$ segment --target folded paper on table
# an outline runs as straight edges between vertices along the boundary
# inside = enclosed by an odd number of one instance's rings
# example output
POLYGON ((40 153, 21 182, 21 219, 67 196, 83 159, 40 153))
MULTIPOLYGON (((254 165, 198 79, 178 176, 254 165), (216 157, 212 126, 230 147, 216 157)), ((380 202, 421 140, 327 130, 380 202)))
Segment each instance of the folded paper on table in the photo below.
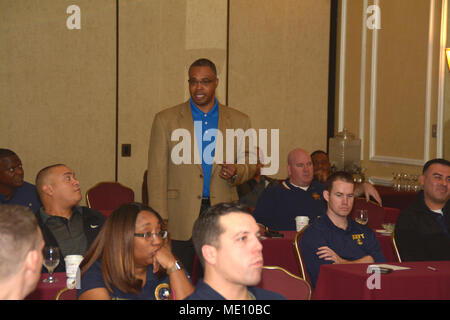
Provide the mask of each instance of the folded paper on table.
POLYGON ((386 235, 391 235, 392 233, 393 232, 385 229, 376 229, 375 231, 381 234, 386 235))
POLYGON ((367 269, 367 273, 372 273, 374 270, 379 269, 383 269, 383 268, 392 270, 393 271, 397 271, 411 269, 408 267, 403 267, 394 265, 382 264, 371 264, 373 265, 369 265, 367 269))

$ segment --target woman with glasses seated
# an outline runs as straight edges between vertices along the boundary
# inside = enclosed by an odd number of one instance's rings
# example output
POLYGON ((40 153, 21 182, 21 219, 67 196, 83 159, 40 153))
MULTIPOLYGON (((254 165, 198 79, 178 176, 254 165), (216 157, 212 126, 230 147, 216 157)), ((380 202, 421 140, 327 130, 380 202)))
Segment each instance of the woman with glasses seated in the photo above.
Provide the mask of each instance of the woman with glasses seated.
POLYGON ((81 273, 81 287, 77 292, 78 299, 100 300, 111 299, 183 299, 193 292, 193 287, 182 267, 173 255, 170 249, 166 231, 161 229, 162 218, 151 208, 138 203, 123 204, 113 212, 108 219, 80 265, 81 273))

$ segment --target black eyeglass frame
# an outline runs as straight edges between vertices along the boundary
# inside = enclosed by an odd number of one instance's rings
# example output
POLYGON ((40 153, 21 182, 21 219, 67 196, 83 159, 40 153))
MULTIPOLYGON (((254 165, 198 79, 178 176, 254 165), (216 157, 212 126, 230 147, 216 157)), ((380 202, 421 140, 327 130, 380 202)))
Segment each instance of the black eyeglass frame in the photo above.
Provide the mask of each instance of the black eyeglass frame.
POLYGON ((213 78, 215 79, 203 79, 199 80, 191 79, 188 80, 188 83, 193 86, 200 84, 203 86, 207 86, 209 85, 217 79, 218 78, 213 78))

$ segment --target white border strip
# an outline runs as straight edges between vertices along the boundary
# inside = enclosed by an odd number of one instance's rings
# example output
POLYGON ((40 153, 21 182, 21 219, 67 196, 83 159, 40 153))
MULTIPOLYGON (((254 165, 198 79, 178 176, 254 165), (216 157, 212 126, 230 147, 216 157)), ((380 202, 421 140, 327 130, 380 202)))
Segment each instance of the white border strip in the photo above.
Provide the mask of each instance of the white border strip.
POLYGON ((437 118, 437 123, 436 158, 443 158, 444 131, 444 110, 445 78, 445 73, 447 69, 447 64, 445 51, 446 47, 447 39, 447 32, 448 0, 442 0, 441 9, 441 24, 440 37, 439 72, 438 95, 437 118))
POLYGON ((424 158, 424 164, 429 158, 430 143, 431 119, 431 103, 432 91, 431 93, 432 85, 433 50, 434 43, 434 39, 433 37, 434 33, 435 15, 435 0, 430 0, 430 16, 429 25, 427 61, 427 76, 426 99, 425 127, 425 131, 424 158))
POLYGON ((361 152, 360 156, 361 160, 364 160, 364 145, 365 138, 364 140, 365 133, 364 135, 365 127, 365 94, 366 86, 365 82, 366 74, 365 69, 366 71, 367 39, 367 28, 366 24, 367 18, 367 12, 366 12, 368 5, 368 0, 364 0, 363 4, 362 21, 361 59, 361 67, 360 90, 360 109, 359 132, 359 137, 361 140, 361 152))
POLYGON ((347 13, 347 4, 348 4, 347 0, 343 0, 341 8, 341 26, 340 49, 340 57, 339 66, 340 64, 339 73, 339 100, 338 123, 338 132, 342 131, 344 127, 344 111, 345 79, 345 70, 346 66, 345 62, 346 54, 346 35, 347 13))
MULTIPOLYGON (((369 159, 377 161, 373 158, 376 158, 375 153, 375 147, 376 125, 376 102, 377 80, 377 65, 378 43, 378 30, 373 28, 372 33, 372 48, 371 71, 371 80, 370 103, 370 146, 369 151, 370 149, 370 154, 369 159)), ((376 0, 374 4, 379 5, 378 0, 376 0)))

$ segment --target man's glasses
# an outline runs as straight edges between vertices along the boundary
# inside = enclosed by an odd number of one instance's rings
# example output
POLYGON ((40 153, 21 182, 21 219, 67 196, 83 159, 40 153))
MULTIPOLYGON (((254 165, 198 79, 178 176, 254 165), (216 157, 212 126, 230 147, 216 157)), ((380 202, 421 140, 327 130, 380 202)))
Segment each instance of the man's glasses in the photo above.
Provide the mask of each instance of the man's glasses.
POLYGON ((137 237, 141 237, 145 239, 150 239, 153 241, 157 239, 158 237, 162 239, 166 239, 168 234, 169 233, 165 230, 160 231, 155 233, 150 232, 142 233, 134 233, 134 236, 137 237))
POLYGON ((216 79, 209 80, 211 79, 205 79, 199 80, 189 79, 188 81, 190 85, 195 86, 199 84, 201 84, 203 86, 207 86, 212 83, 216 79))

